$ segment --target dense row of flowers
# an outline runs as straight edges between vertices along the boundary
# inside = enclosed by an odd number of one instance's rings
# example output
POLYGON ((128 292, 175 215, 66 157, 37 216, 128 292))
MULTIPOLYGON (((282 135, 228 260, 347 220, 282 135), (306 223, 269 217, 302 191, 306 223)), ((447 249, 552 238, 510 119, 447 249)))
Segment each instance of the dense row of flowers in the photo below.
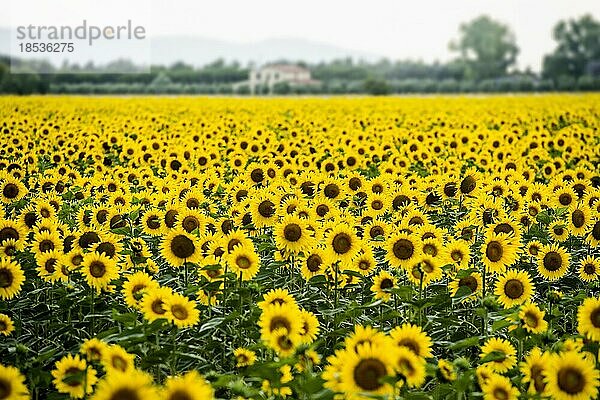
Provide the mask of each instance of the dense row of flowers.
POLYGON ((600 271, 600 96, 549 96, 505 98, 236 100, 232 99, 158 99, 0 98, 0 399, 87 398, 102 400, 246 398, 350 399, 373 398, 495 399, 542 398, 577 400, 597 398, 599 385, 600 300, 597 296, 600 271))

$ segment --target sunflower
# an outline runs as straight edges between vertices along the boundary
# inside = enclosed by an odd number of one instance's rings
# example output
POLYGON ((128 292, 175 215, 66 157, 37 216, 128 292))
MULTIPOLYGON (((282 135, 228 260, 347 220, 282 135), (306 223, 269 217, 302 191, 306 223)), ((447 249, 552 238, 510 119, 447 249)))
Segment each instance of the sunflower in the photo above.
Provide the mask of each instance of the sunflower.
POLYGON ((457 378, 457 373, 454 364, 444 359, 439 359, 437 364, 439 375, 438 373, 438 378, 443 382, 454 382, 457 378))
POLYGON ((61 252, 54 250, 44 253, 36 257, 38 275, 44 280, 50 282, 54 282, 60 280, 66 281, 68 279, 69 271, 65 262, 64 256, 61 252))
POLYGON ((292 306, 297 307, 296 301, 292 295, 290 295, 287 289, 276 288, 278 289, 273 289, 263 295, 263 300, 257 303, 258 307, 262 310, 264 310, 270 306, 275 304, 292 306))
POLYGON ((478 189, 481 185, 479 181, 480 179, 480 174, 473 168, 469 168, 465 173, 458 186, 459 192, 462 195, 472 196, 475 195, 478 189))
POLYGON ((0 258, 0 299, 7 300, 11 299, 20 293, 23 284, 25 280, 25 276, 21 268, 18 263, 7 258, 0 258))
MULTIPOLYGON (((600 244, 600 219, 597 215, 594 222, 593 220, 591 224, 591 230, 590 228, 589 233, 586 238, 586 241, 593 246, 599 246, 600 244)), ((0 243, 1 241, 1 232, 0 230, 0 243)), ((600 201, 596 204, 600 205, 600 201)))
POLYGON ((134 372, 134 355, 128 353, 125 349, 118 345, 114 344, 107 347, 103 353, 101 363, 109 375, 114 372, 134 372))
POLYGON ((396 362, 396 366, 395 368, 398 374, 405 383, 410 387, 418 387, 422 386, 426 378, 426 362, 424 358, 418 356, 410 349, 404 346, 400 346, 395 352, 396 362))
POLYGON ((372 274, 377 267, 377 263, 372 251, 370 247, 366 247, 358 253, 352 261, 351 268, 346 268, 357 272, 364 276, 368 276, 372 274))
POLYGON ((326 270, 331 264, 328 252, 320 248, 314 248, 305 253, 303 257, 299 258, 301 275, 304 279, 309 280, 315 276, 320 275, 324 275, 326 270))
POLYGON ((84 255, 81 267, 82 272, 89 286, 94 287, 98 292, 102 289, 106 289, 111 281, 119 277, 119 270, 115 260, 112 260, 105 255, 94 252, 95 253, 88 253, 84 255))
POLYGON ((172 377, 168 377, 162 390, 161 397, 164 400, 180 400, 184 399, 189 400, 210 400, 214 398, 214 394, 212 388, 197 371, 190 371, 183 375, 172 377))
POLYGON ((578 269, 578 273, 581 279, 587 282, 591 282, 597 280, 600 273, 600 260, 597 258, 588 255, 585 259, 581 260, 580 265, 578 269))
POLYGON ((397 345, 402 347, 406 347, 416 355, 425 358, 433 357, 431 352, 432 340, 419 326, 407 323, 400 326, 396 327, 389 332, 390 336, 397 345))
POLYGON ((509 270, 499 277, 497 282, 496 282, 494 294, 499 296, 498 301, 506 308, 510 308, 514 306, 522 304, 530 300, 535 290, 527 271, 509 270))
POLYGON ((543 246, 541 250, 538 261, 537 269, 541 276, 548 280, 553 281, 560 278, 566 274, 569 264, 569 256, 565 249, 555 244, 543 246))
POLYGON ((279 356, 283 357, 287 357, 292 356, 295 352, 297 347, 300 343, 300 336, 298 332, 288 332, 288 330, 284 328, 278 328, 271 332, 268 336, 267 345, 276 352, 279 356))
POLYGON ((572 235, 577 236, 582 236, 586 234, 591 223, 591 212, 588 206, 578 206, 571 210, 569 214, 569 223, 568 227, 572 235))
POLYGON ((533 303, 522 305, 519 311, 518 316, 521 322, 522 327, 527 331, 531 333, 537 334, 542 333, 546 331, 548 327, 548 323, 544 320, 545 312, 540 309, 537 305, 533 303))
POLYGON ((158 287, 156 288, 149 288, 143 296, 141 303, 141 308, 145 318, 149 321, 152 322, 158 319, 166 319, 167 317, 166 313, 167 311, 165 304, 166 300, 172 295, 172 289, 165 287, 158 287))
POLYGON ((273 234, 278 248, 279 249, 289 253, 297 253, 305 251, 314 246, 314 239, 311 235, 306 221, 292 215, 286 215, 280 222, 275 225, 273 234))
POLYGON ((4 244, 6 241, 11 239, 15 241, 15 248, 20 251, 24 249, 24 246, 28 230, 26 226, 18 222, 6 219, 0 218, 0 244, 4 244))
POLYGON ((549 396, 553 399, 558 400, 591 399, 596 398, 598 394, 598 390, 600 374, 593 363, 583 358, 581 354, 571 351, 552 355, 545 371, 546 390, 544 394, 549 396))
POLYGON ((196 302, 178 293, 173 293, 165 299, 163 305, 166 310, 165 316, 179 328, 183 328, 195 325, 199 322, 199 312, 196 307, 196 302))
POLYGON ((550 236, 554 241, 559 242, 564 242, 569 236, 569 230, 563 221, 557 220, 552 223, 549 227, 550 236))
POLYGON ((0 182, 0 199, 5 203, 12 203, 20 200, 25 197, 28 191, 24 184, 18 179, 11 177, 4 177, 0 182))
POLYGON ((360 394, 382 396, 388 396, 394 393, 394 389, 392 385, 384 381, 385 378, 393 375, 398 362, 397 353, 391 348, 378 348, 366 343, 359 346, 356 352, 352 351, 347 351, 343 353, 341 364, 341 377, 339 385, 340 389, 345 393, 347 397, 352 398, 360 394))
POLYGON ((251 197, 250 208, 252 215, 252 220, 256 228, 261 228, 274 225, 277 219, 277 208, 274 197, 266 192, 258 192, 256 195, 251 197))
POLYGON ((416 241, 414 237, 405 233, 396 233, 387 238, 385 247, 387 251, 386 256, 386 260, 393 266, 401 268, 408 268, 416 259, 419 255, 418 250, 418 246, 416 245, 416 241))
POLYGON ((82 359, 77 355, 73 356, 69 354, 55 363, 55 368, 52 372, 53 379, 53 383, 59 393, 64 393, 69 394, 71 398, 82 398, 93 391, 93 387, 97 381, 96 372, 93 368, 89 367, 84 359, 82 359))
POLYGON ((327 249, 333 260, 345 262, 351 262, 352 258, 357 254, 360 249, 360 241, 355 232, 350 226, 342 223, 334 227, 327 235, 326 239, 327 249))
POLYGON ((159 394, 153 385, 151 376, 143 372, 133 369, 126 372, 120 372, 114 371, 109 374, 102 380, 98 384, 91 400, 160 400, 159 394))
POLYGON ((252 247, 236 246, 232 252, 226 256, 226 260, 232 271, 243 280, 250 280, 256 276, 260 268, 260 259, 252 247))
POLYGON ((522 383, 528 383, 528 388, 527 392, 531 394, 543 394, 545 390, 546 385, 544 377, 546 369, 548 368, 549 361, 549 354, 542 352, 538 347, 534 347, 531 351, 520 364, 520 369, 523 376, 522 383))
POLYGON ((443 258, 445 263, 450 264, 454 266, 459 269, 464 269, 468 268, 469 263, 470 259, 470 251, 468 242, 461 240, 452 240, 445 245, 443 249, 443 258))
POLYGON ((253 245, 252 241, 246 235, 246 234, 241 231, 232 230, 222 238, 220 242, 223 248, 227 250, 227 253, 231 253, 237 246, 241 246, 250 247, 253 245))
POLYGON ((320 330, 319 326, 319 322, 317 318, 314 314, 310 312, 305 310, 301 310, 300 314, 302 321, 302 327, 299 333, 299 341, 303 344, 310 344, 315 341, 320 330))
POLYGON ((450 291, 450 295, 453 297, 457 296, 459 289, 464 287, 469 289, 464 289, 465 292, 463 301, 473 300, 480 296, 482 292, 483 283, 481 274, 477 272, 472 272, 467 274, 460 273, 452 280, 448 283, 448 287, 450 291))
POLYGON ((149 275, 142 271, 137 271, 128 277, 126 281, 123 284, 122 292, 125 302, 128 306, 136 309, 140 309, 142 300, 144 295, 148 290, 157 289, 159 286, 158 282, 152 279, 149 275))
POLYGON ((165 236, 161 244, 161 254, 170 265, 174 267, 179 267, 183 265, 187 262, 194 263, 198 261, 201 255, 201 250, 196 237, 191 235, 183 230, 173 229, 165 236))
POLYGON ((96 361, 100 361, 104 356, 105 352, 108 348, 108 345, 104 342, 96 338, 92 338, 84 341, 80 348, 80 353, 84 355, 89 362, 96 361))
POLYGON ((18 369, 12 366, 7 366, 0 364, 0 389, 2 389, 2 399, 11 400, 30 400, 29 392, 25 383, 25 378, 18 369))
POLYGON ((160 236, 163 230, 164 226, 164 222, 162 218, 162 213, 157 211, 149 210, 144 215, 142 219, 142 223, 143 231, 147 234, 154 236, 160 236))
POLYGON ((8 315, 0 313, 0 334, 4 335, 5 336, 9 336, 14 330, 14 324, 12 320, 8 315))
POLYGON ((481 348, 480 358, 483 359, 492 355, 498 355, 498 357, 494 357, 494 360, 486 363, 496 372, 501 373, 508 371, 516 364, 516 350, 507 340, 498 338, 489 338, 481 348))
POLYGON ((485 383, 482 388, 484 400, 517 400, 519 397, 519 390, 512 385, 510 379, 501 375, 493 374, 485 383))
POLYGON ((256 354, 254 351, 244 348, 236 348, 233 353, 235 358, 236 363, 236 367, 241 368, 239 367, 244 367, 249 366, 254 364, 256 360, 256 354))
POLYGON ((600 341, 600 298, 586 298, 581 306, 579 307, 577 316, 578 320, 578 332, 589 339, 595 341, 600 341))
POLYGON ((486 268, 493 273, 502 273, 511 265, 516 261, 517 257, 518 244, 512 241, 506 234, 502 233, 499 234, 493 233, 486 236, 485 240, 481 248, 482 260, 486 268))
POLYGON ((380 299, 385 302, 390 301, 392 294, 390 290, 397 287, 396 278, 388 272, 383 269, 378 275, 373 278, 373 284, 370 289, 372 293, 373 292, 376 299, 380 299))
POLYGON ((262 311, 258 324, 261 330, 261 337, 264 341, 268 342, 273 332, 278 329, 283 328, 291 335, 297 335, 301 332, 303 324, 301 315, 299 310, 295 305, 277 304, 273 304, 262 311))

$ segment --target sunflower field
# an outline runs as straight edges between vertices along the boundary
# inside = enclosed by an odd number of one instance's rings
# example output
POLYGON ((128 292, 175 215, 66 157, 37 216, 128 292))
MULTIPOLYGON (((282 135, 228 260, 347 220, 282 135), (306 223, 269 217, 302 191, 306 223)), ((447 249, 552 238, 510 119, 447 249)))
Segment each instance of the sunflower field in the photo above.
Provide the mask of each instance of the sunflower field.
POLYGON ((600 94, 485 97, 260 99, 188 98, 0 97, 0 400, 45 399, 136 400, 267 399, 536 399, 581 400, 598 398, 600 383, 600 94))

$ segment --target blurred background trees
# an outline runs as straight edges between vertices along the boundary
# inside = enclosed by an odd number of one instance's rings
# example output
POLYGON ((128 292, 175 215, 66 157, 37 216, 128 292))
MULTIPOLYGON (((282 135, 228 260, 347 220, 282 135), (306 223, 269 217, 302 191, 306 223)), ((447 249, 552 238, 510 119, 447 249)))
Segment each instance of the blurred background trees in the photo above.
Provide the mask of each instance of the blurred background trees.
MULTIPOLYGON (((555 50, 544 57, 542 70, 538 75, 528 70, 520 71, 514 66, 519 52, 515 36, 507 25, 484 15, 459 25, 457 37, 448 44, 457 57, 447 62, 425 63, 421 61, 384 59, 372 63, 347 58, 307 65, 303 60, 286 60, 291 63, 302 65, 310 69, 313 78, 322 81, 321 86, 291 87, 283 82, 272 89, 274 94, 353 94, 366 93, 377 95, 396 93, 518 92, 559 90, 566 91, 583 91, 600 90, 600 23, 590 15, 558 22, 551 33, 556 42, 555 50)), ((247 79, 251 65, 244 66, 237 62, 225 62, 222 58, 198 68, 181 61, 168 66, 160 65, 152 66, 150 73, 122 74, 97 73, 97 67, 92 64, 70 67, 86 74, 58 74, 56 68, 44 62, 28 62, 13 59, 12 63, 37 73, 27 74, 10 74, 10 58, 0 56, 0 93, 24 94, 41 93, 151 94, 156 93, 191 94, 251 94, 248 86, 238 85, 234 91, 233 84, 247 79)), ((113 67, 136 69, 130 60, 115 60, 113 67)))

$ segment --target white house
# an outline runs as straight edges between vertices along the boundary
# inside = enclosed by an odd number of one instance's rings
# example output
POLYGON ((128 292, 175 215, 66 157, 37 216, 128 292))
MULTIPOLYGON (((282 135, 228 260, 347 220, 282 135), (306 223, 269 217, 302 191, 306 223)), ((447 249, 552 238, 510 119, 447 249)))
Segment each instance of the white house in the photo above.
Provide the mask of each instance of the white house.
POLYGON ((297 65, 287 64, 273 64, 271 65, 266 65, 260 68, 251 70, 249 74, 249 80, 234 84, 234 90, 243 86, 249 86, 251 94, 262 93, 267 89, 268 93, 273 93, 274 86, 279 83, 287 83, 290 87, 301 86, 320 85, 320 81, 312 79, 309 69, 297 65))

